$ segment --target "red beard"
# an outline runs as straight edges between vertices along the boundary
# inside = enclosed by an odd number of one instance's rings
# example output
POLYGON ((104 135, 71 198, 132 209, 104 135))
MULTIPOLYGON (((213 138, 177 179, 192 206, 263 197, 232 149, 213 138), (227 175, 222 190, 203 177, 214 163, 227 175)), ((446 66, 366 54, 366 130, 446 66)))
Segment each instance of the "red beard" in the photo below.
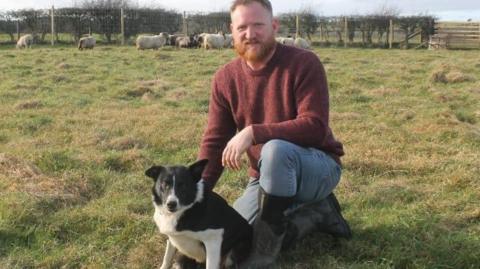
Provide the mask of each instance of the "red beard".
POLYGON ((274 49, 276 42, 275 38, 273 36, 267 40, 263 43, 261 43, 256 39, 248 41, 246 40, 242 42, 235 42, 234 46, 237 53, 240 57, 249 62, 261 62, 267 58, 272 50, 274 49), (249 49, 250 44, 255 44, 255 45, 259 44, 260 46, 258 50, 249 49))

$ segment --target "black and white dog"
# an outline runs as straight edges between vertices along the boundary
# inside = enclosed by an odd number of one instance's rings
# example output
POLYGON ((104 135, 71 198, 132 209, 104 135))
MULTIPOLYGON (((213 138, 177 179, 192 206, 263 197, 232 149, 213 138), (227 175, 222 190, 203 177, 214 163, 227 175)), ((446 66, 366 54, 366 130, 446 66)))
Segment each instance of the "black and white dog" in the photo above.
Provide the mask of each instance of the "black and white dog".
POLYGON ((153 204, 155 209, 154 220, 161 233, 168 236, 167 244, 161 269, 166 269, 172 266, 174 256, 177 250, 183 255, 194 260, 199 264, 206 263, 206 269, 215 269, 235 266, 246 258, 250 252, 252 237, 252 228, 244 218, 237 212, 220 196, 212 191, 205 189, 201 175, 208 160, 200 160, 188 167, 182 166, 153 166, 144 173, 155 181, 152 189, 153 197, 153 204))

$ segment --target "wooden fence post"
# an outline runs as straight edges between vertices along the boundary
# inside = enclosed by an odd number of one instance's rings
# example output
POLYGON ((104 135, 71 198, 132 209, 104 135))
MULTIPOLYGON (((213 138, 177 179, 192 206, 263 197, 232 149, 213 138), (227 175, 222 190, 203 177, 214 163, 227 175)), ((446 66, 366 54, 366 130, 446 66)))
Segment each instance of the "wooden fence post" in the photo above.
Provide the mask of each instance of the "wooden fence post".
POLYGON ((54 7, 52 4, 51 13, 51 45, 54 46, 55 44, 55 28, 54 11, 54 7))
POLYGON ((345 30, 344 39, 344 47, 347 48, 348 32, 348 22, 347 17, 344 17, 344 32, 345 30))
POLYGON ((296 15, 296 29, 295 38, 298 38, 299 36, 299 25, 300 27, 299 22, 299 17, 300 16, 296 15))
POLYGON ((183 15, 183 29, 182 29, 185 36, 188 36, 188 28, 186 18, 186 13, 184 10, 183 15))
POLYGON ((389 49, 392 49, 393 43, 393 36, 394 38, 393 33, 394 30, 393 25, 393 21, 391 18, 389 22, 390 23, 389 27, 390 31, 389 34, 389 49))
POLYGON ((120 11, 121 11, 121 15, 120 13, 121 19, 121 44, 122 46, 125 45, 125 29, 124 12, 124 8, 122 7, 120 11))
POLYGON ((17 42, 20 38, 20 31, 19 22, 17 18, 16 22, 16 26, 17 36, 17 42))
POLYGON ((322 42, 324 38, 323 33, 323 27, 321 23, 320 26, 320 42, 322 42))

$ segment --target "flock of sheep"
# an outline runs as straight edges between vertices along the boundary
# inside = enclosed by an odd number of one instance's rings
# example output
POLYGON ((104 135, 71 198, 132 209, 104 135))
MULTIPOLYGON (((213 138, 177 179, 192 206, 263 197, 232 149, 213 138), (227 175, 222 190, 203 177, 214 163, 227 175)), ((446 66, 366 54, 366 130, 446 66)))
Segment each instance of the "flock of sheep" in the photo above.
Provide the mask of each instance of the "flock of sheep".
MULTIPOLYGON (((194 34, 189 36, 181 35, 170 35, 165 33, 161 33, 158 35, 149 36, 143 35, 139 36, 136 40, 136 46, 138 50, 149 49, 157 49, 166 45, 175 46, 179 48, 199 48, 210 49, 233 48, 233 39, 231 34, 224 34, 220 32, 217 34, 206 33, 198 34, 194 34)), ((302 38, 280 37, 276 37, 277 42, 287 45, 299 47, 305 49, 310 49, 310 43, 306 40, 302 38)))
MULTIPOLYGON (((188 36, 184 35, 170 35, 166 33, 161 33, 157 35, 141 35, 136 38, 136 47, 138 50, 151 49, 158 49, 164 46, 174 46, 180 48, 199 48, 210 49, 233 48, 233 39, 231 34, 224 34, 220 32, 217 34, 204 33, 200 34, 193 34, 188 36)), ((302 38, 282 37, 277 37, 276 41, 283 44, 299 47, 305 49, 310 49, 310 43, 306 40, 302 38)), ((89 49, 93 49, 96 44, 96 40, 93 36, 81 37, 78 43, 78 50, 89 49)), ((34 38, 30 33, 20 38, 17 43, 16 48, 30 48, 33 43, 34 38)))

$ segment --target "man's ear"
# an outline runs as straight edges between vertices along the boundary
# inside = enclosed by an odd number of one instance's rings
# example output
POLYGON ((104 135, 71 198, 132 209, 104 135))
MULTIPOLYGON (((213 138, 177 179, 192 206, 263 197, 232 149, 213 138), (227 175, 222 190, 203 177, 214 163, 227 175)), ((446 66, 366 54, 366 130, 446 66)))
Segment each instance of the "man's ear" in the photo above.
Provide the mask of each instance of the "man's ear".
POLYGON ((277 34, 280 26, 279 20, 276 18, 272 18, 272 27, 275 34, 277 34))
POLYGON ((158 177, 165 169, 163 166, 153 166, 151 167, 145 171, 145 175, 151 178, 155 181, 158 177))
POLYGON ((189 168, 188 168, 193 177, 196 181, 200 180, 204 169, 206 164, 208 163, 208 161, 207 159, 203 159, 196 162, 189 166, 189 168))

